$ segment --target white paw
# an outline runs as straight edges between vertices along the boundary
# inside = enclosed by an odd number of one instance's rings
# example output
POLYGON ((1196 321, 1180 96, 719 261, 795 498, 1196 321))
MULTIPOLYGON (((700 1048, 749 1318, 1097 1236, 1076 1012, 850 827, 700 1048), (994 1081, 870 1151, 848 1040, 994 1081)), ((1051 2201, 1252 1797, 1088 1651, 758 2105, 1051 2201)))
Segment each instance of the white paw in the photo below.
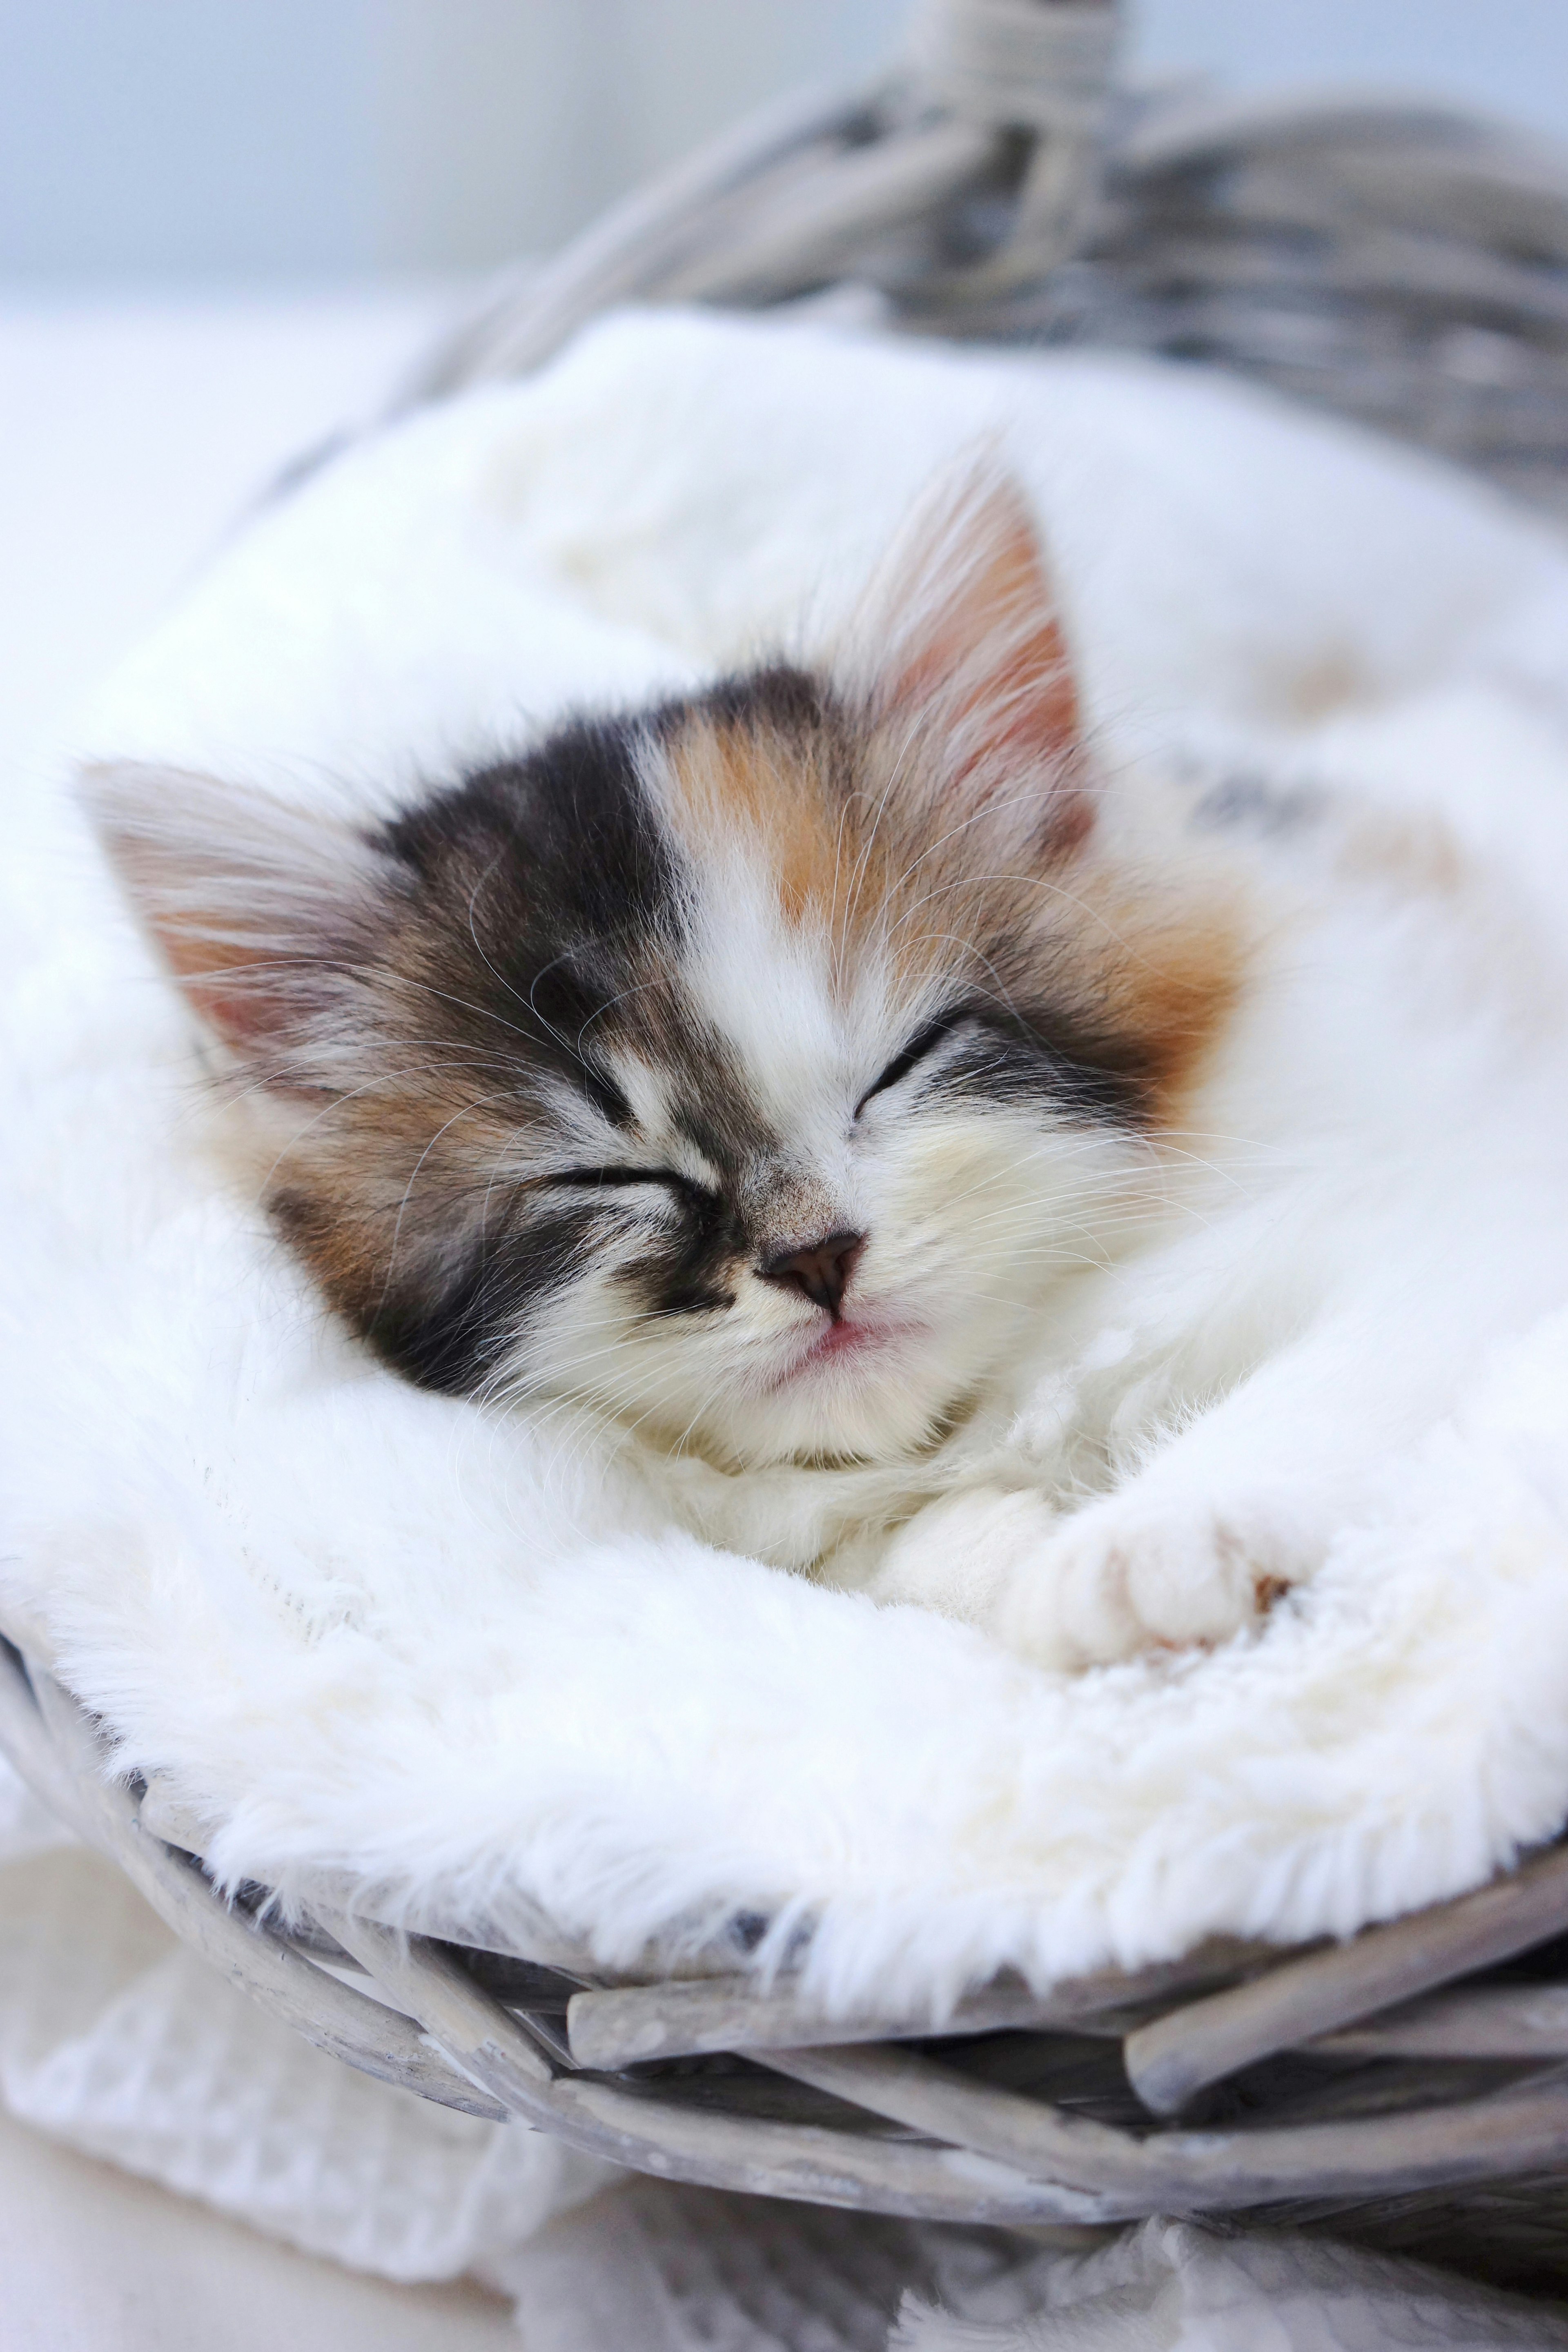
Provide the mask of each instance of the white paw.
POLYGON ((1307 1567, 1266 1511, 1173 1494, 1139 1494, 1136 1489, 1086 1506, 1057 1525, 1051 1537, 1029 1559, 1017 1561, 989 1595, 986 1625, 1005 1645, 1039 1664, 1068 1670, 1129 1658, 1146 1651, 1220 1643, 1258 1622, 1274 1598, 1307 1567))

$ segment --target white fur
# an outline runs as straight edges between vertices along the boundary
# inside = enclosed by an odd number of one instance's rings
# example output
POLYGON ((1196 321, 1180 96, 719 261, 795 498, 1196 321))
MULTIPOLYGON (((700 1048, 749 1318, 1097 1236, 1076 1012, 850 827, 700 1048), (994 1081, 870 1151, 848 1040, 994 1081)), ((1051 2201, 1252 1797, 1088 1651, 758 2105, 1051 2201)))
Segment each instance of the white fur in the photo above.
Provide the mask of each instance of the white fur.
MULTIPOLYGON (((1468 1885, 1568 1812, 1568 1171, 1558 913, 1568 887, 1567 559, 1552 537, 1448 476, 1234 391, 1132 364, 925 356, 773 327, 631 319, 600 327, 535 384, 479 395, 357 452, 245 537, 83 723, 78 750, 203 769, 339 815, 389 806, 410 783, 586 699, 636 701, 850 610, 901 511, 975 435, 999 431, 1045 515, 1105 762, 1153 777, 1156 746, 1187 761, 1189 801, 1243 764, 1322 809, 1313 824, 1245 851, 1269 906, 1265 983, 1194 1133, 1172 1228, 1130 1278, 1087 1278, 1011 1416, 982 1417, 941 1470, 940 1540, 904 1558, 910 1586, 961 1610, 991 1577, 1011 1636, 1058 1660, 1225 1633, 1251 1606, 1235 1561, 1316 1576, 1254 1635, 1068 1678, 1037 1672, 963 1624, 790 1578, 672 1525, 668 1485, 582 1419, 486 1418, 376 1371, 334 1334, 205 1145, 181 1011, 118 909, 57 781, 16 813, 6 933, 5 1174, 5 1606, 210 1827, 220 1866, 289 1887, 347 1866, 409 1916, 552 1916, 623 1961, 650 1935, 697 1941, 735 1905, 816 1926, 807 1964, 827 1997, 931 2000, 1009 1959, 1036 1976, 1171 1953, 1212 1928, 1292 1937, 1342 1929, 1468 1885), (1028 1519, 1099 1458, 1119 1479, 1068 1522, 1028 1519), (997 1559, 1056 1544, 1060 1576, 1001 1585, 997 1559)), ((811 1555, 839 1507, 788 1471, 731 1482, 689 1465, 676 1518, 782 1559, 811 1555)))
MULTIPOLYGON (((1373 806, 1330 765, 1348 801, 1269 857, 1266 937, 1234 1035, 1177 1137, 1168 1234, 1089 1278, 1037 1351, 1015 1442, 1047 1496, 1059 1497, 1086 1460, 1096 1496, 1064 1520, 1045 1504, 984 1491, 910 1526, 877 1590, 918 1599, 934 1576, 944 1601, 1047 1663, 1070 1664, 1128 1654, 1149 1643, 1222 1639, 1249 1622, 1259 1580, 1290 1584, 1313 1571, 1338 1534, 1382 1506, 1391 1467, 1461 1401, 1489 1343, 1527 1330, 1542 1304, 1568 1297, 1568 963, 1530 902, 1553 845, 1531 832, 1482 860, 1442 831, 1373 806), (1127 1338, 1110 1365, 1083 1364, 1109 1325, 1127 1338), (985 1564, 966 1609, 960 1558, 985 1564)), ((1503 776, 1477 775, 1477 789, 1507 790, 1503 776)))

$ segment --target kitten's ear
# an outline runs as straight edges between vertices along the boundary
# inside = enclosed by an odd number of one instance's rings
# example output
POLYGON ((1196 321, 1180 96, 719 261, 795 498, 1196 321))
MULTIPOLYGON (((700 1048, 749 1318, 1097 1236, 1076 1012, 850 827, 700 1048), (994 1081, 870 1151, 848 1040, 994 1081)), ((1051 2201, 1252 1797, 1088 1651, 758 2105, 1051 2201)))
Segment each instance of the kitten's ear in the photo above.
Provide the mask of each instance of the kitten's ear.
POLYGON ((1082 832, 1089 819, 1077 773, 1081 740, 1079 696, 1049 572, 1028 501, 1016 480, 996 463, 983 461, 921 516, 890 557, 876 585, 858 635, 877 715, 903 720, 942 746, 947 777, 973 794, 993 795, 1044 767, 1060 790, 1063 820, 1082 832))
POLYGON ((186 772, 133 763, 89 767, 78 780, 80 796, 127 897, 196 1013, 230 1048, 287 1085, 289 1055, 300 1048, 323 1013, 342 1002, 347 974, 362 962, 385 909, 390 860, 352 828, 293 810, 262 793, 186 772))

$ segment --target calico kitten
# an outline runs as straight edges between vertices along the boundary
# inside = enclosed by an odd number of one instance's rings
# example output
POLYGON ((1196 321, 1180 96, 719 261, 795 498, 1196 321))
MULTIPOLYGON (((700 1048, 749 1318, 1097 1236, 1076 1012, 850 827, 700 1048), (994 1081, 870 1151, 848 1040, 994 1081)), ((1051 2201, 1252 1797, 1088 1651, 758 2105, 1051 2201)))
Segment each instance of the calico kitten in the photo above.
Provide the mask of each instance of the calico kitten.
POLYGON ((876 1591, 967 1614, 1053 1665, 1231 1633, 1313 1560, 1369 1466, 1426 1409, 1336 1398, 1309 1335, 1343 1351, 1335 1286, 1279 1259, 1289 1238, 1216 1159, 1217 1134, 1292 1156, 1290 1043, 1259 1033, 1258 893, 1224 834, 1133 777, 1096 772, 1039 545, 1019 492, 990 469, 937 505, 891 560, 847 645, 819 664, 776 660, 651 710, 573 720, 536 745, 431 790, 390 821, 353 832, 198 778, 125 767, 94 772, 90 802, 122 881, 262 1126, 269 1214, 338 1312, 390 1366, 431 1388, 487 1400, 568 1400, 616 1421, 642 1445, 766 1515, 789 1481, 882 1498, 842 1555, 876 1591))

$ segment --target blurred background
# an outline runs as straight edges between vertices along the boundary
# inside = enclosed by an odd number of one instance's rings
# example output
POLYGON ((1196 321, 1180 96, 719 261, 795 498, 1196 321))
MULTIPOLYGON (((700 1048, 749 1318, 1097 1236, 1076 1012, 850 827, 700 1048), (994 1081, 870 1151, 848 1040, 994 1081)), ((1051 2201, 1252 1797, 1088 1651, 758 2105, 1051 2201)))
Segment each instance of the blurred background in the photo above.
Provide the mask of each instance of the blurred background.
MULTIPOLYGON (((772 93, 808 82, 852 79, 887 57, 909 15, 909 0, 0 0, 0 285, 36 292, 300 283, 482 269, 521 251, 548 251, 623 189, 772 93)), ((1568 0, 1132 0, 1132 61, 1148 71, 1209 71, 1241 88, 1289 79, 1391 83, 1500 110, 1568 137, 1568 0)))
MULTIPOLYGON (((0 0, 0 751, 48 740, 106 667, 148 626, 283 465, 344 421, 374 415, 434 335, 468 308, 482 273, 517 255, 547 253, 620 192, 776 92, 871 73, 897 47, 913 0, 0 0)), ((1241 90, 1284 82, 1380 84, 1498 110, 1568 141, 1568 0, 1129 0, 1131 68, 1152 75, 1206 74, 1241 90)))

